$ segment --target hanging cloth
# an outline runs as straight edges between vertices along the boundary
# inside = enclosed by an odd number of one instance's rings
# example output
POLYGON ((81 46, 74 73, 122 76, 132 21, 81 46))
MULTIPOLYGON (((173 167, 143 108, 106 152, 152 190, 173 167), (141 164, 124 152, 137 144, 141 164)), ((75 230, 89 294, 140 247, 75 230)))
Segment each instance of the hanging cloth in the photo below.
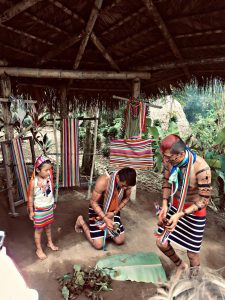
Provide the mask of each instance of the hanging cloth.
POLYGON ((118 140, 112 140, 110 146, 110 164, 117 168, 128 167, 134 168, 136 169, 153 168, 154 164, 153 157, 154 156, 152 146, 152 139, 145 140, 141 139, 130 140, 120 139, 118 140))
POLYGON ((18 182, 19 196, 26 201, 27 201, 27 194, 28 180, 28 176, 26 164, 24 158, 22 147, 21 139, 20 138, 16 138, 12 140, 11 145, 12 160, 13 160, 15 172, 16 174, 17 184, 18 182))
POLYGON ((128 102, 125 114, 125 138, 128 139, 134 137, 139 137, 139 139, 142 135, 142 133, 146 131, 146 120, 147 108, 146 104, 142 102, 134 101, 134 99, 130 99, 128 102))
POLYGON ((63 130, 62 153, 62 186, 65 187, 69 187, 78 186, 80 185, 79 162, 79 121, 76 119, 68 118, 70 119, 63 119, 63 130))

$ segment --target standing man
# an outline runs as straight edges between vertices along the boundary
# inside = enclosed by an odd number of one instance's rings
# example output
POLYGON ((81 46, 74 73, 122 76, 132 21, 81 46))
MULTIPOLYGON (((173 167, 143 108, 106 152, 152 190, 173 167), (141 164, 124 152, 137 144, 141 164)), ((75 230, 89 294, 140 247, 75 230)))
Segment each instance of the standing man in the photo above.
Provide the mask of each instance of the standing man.
POLYGON ((125 239, 124 228, 120 218, 120 212, 129 201, 131 192, 131 187, 136 185, 136 173, 134 169, 126 167, 109 175, 102 175, 97 179, 90 202, 89 213, 89 227, 81 216, 78 217, 75 224, 75 231, 78 232, 83 231, 86 237, 93 247, 97 249, 102 249, 104 245, 106 236, 111 236, 114 242, 119 245, 124 243, 125 239), (115 228, 115 224, 117 234, 114 236, 115 228))
POLYGON ((163 169, 162 202, 162 208, 158 220, 157 245, 162 252, 177 266, 178 270, 185 269, 187 265, 181 260, 172 247, 170 242, 174 242, 187 250, 187 254, 190 263, 190 267, 196 267, 200 266, 200 259, 199 254, 203 236, 206 219, 206 208, 209 202, 211 195, 211 171, 204 159, 198 156, 189 148, 185 144, 179 136, 171 134, 161 141, 160 148, 163 157, 163 161, 164 171, 163 169))

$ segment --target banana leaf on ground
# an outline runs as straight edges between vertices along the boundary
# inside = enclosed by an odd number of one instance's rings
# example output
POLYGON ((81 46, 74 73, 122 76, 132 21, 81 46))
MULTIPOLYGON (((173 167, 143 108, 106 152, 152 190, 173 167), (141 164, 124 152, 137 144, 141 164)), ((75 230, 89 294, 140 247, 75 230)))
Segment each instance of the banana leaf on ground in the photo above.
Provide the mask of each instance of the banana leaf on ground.
POLYGON ((139 252, 132 254, 122 254, 109 256, 99 260, 96 265, 96 268, 103 269, 107 274, 111 276, 112 279, 117 280, 123 281, 128 280, 139 282, 153 283, 166 282, 167 280, 166 275, 159 258, 155 253, 151 252, 143 253, 145 252, 139 252))

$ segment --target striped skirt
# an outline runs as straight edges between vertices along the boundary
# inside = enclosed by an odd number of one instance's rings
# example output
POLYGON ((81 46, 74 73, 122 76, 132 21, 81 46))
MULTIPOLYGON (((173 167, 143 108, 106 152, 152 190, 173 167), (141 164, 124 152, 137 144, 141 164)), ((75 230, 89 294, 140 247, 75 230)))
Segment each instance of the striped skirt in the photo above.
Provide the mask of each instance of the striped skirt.
POLYGON ((39 229, 43 228, 50 224, 54 221, 53 206, 52 204, 51 206, 50 206, 43 208, 35 208, 34 211, 34 228, 39 229))
MULTIPOLYGON (((198 253, 200 250, 201 245, 206 221, 206 217, 204 216, 187 215, 179 219, 179 220, 175 228, 169 235, 168 240, 173 242, 179 245, 189 251, 198 253)), ((173 206, 171 206, 167 214, 167 218, 170 219, 171 216, 177 212, 177 208, 173 206)), ((164 228, 160 227, 158 229, 158 233, 162 233, 164 228)))
MULTIPOLYGON (((104 230, 99 229, 99 228, 96 224, 96 220, 94 219, 98 216, 95 212, 90 206, 89 208, 89 226, 90 234, 92 239, 96 239, 103 238, 104 236, 104 230)), ((114 217, 114 223, 117 223, 119 226, 120 230, 120 234, 123 234, 124 232, 124 227, 122 223, 121 224, 120 213, 119 211, 114 217)))

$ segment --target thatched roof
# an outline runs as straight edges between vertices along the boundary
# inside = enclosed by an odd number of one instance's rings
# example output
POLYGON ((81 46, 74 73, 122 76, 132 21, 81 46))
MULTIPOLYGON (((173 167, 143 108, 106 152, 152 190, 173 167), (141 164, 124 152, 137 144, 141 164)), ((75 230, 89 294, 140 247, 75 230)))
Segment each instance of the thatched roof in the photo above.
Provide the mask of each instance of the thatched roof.
MULTIPOLYGON (((189 81, 194 76, 200 85, 204 85, 209 78, 225 78, 225 0, 145 0, 141 1, 127 0, 44 0, 0 0, 0 65, 1 73, 7 67, 35 68, 40 69, 73 70, 90 72, 104 71, 121 73, 142 71, 151 73, 151 79, 141 79, 141 91, 147 95, 157 95, 161 89, 169 90, 171 85, 178 86, 189 81)), ((40 88, 46 85, 51 87, 68 86, 70 95, 78 97, 100 96, 107 99, 112 94, 127 96, 131 94, 131 80, 99 79, 67 79, 22 77, 13 77, 14 89, 27 90, 34 88, 40 88)))

